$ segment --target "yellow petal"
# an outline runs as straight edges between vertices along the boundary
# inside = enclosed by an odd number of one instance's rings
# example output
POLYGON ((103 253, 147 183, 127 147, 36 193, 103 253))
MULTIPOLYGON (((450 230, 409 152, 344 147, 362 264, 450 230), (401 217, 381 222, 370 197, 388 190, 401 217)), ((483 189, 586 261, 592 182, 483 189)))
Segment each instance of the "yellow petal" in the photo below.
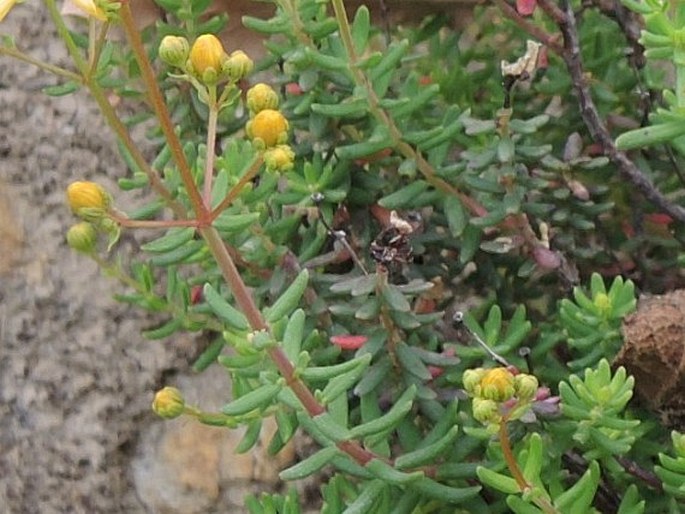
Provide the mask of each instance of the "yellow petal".
POLYGON ((94 0, 69 0, 70 3, 88 15, 105 22, 107 18, 104 11, 96 6, 94 0))
POLYGON ((17 0, 0 0, 0 20, 1 22, 16 3, 17 0))

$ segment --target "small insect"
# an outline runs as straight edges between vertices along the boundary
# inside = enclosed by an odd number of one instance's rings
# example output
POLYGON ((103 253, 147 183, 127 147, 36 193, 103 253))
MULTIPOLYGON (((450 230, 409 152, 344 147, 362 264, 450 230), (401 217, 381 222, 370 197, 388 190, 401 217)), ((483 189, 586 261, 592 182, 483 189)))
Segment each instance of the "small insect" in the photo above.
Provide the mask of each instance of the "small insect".
POLYGON ((372 258, 380 265, 384 266, 390 271, 396 271, 403 264, 411 262, 413 258, 413 249, 409 237, 414 232, 421 222, 421 217, 417 214, 412 214, 407 221, 400 217, 395 211, 391 211, 388 226, 383 229, 370 245, 370 253, 372 258))

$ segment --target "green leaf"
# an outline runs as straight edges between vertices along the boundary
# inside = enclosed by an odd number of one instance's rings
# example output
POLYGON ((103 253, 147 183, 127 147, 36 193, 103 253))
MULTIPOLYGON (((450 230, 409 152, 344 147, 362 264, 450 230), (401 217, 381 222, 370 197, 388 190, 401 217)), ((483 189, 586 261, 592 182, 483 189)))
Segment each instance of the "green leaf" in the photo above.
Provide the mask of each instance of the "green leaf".
POLYGON ((280 297, 276 301, 272 306, 264 309, 264 315, 267 322, 272 323, 291 313, 297 306, 308 284, 309 274, 308 270, 304 268, 298 275, 292 283, 280 297))
POLYGON ((345 373, 332 378, 321 393, 325 403, 329 403, 340 395, 346 393, 359 379, 362 374, 363 374, 372 357, 368 354, 358 360, 358 365, 345 373))
POLYGON ((217 361, 217 358, 225 346, 225 341, 221 336, 211 342, 193 364, 192 369, 196 372, 201 372, 217 361))
POLYGON ((382 480, 373 480, 366 483, 356 500, 345 509, 342 514, 364 514, 371 513, 371 509, 378 498, 387 486, 387 484, 382 480))
POLYGON ((380 433, 390 430, 396 426, 411 409, 416 395, 417 389, 416 385, 411 385, 397 400, 391 409, 385 414, 378 418, 354 427, 350 431, 351 437, 358 438, 380 433))
POLYGON ((279 477, 283 480, 289 481, 303 479, 317 472, 323 467, 331 462, 331 459, 341 452, 334 446, 329 446, 318 451, 304 460, 280 472, 279 477))
POLYGON ((571 488, 564 492, 555 499, 554 504, 561 512, 571 514, 586 514, 589 510, 593 500, 599 483, 600 473, 599 464, 593 460, 588 469, 576 483, 571 488))
POLYGON ((262 422, 262 418, 258 418, 250 422, 244 435, 239 444, 235 447, 235 452, 239 454, 245 453, 253 448, 258 441, 261 432, 262 422))
POLYGON ((282 386, 278 384, 265 384, 225 405, 222 409, 222 412, 227 415, 234 416, 242 415, 256 409, 262 409, 271 403, 271 402, 281 390, 282 386))
POLYGON ((371 361, 371 355, 366 354, 356 358, 336 365, 316 367, 310 367, 302 371, 300 375, 305 381, 319 381, 328 380, 334 377, 347 372, 348 371, 371 361))
POLYGON ((283 348, 288 358, 292 362, 296 362, 300 354, 306 316, 304 311, 302 309, 298 309, 290 316, 283 337, 283 348))
POLYGON ((255 212, 240 214, 231 214, 225 211, 223 211, 212 224, 217 230, 224 232, 241 232, 258 222, 260 216, 260 212, 255 212))
POLYGON ((635 484, 631 484, 627 489, 624 494, 618 510, 616 514, 643 514, 645 509, 645 500, 641 500, 638 490, 635 484))
POLYGON ((178 318, 174 318, 162 324, 160 327, 154 329, 143 331, 142 333, 145 338, 152 340, 156 340, 171 336, 180 329, 182 328, 182 320, 178 318))
POLYGON ((204 242, 197 240, 192 240, 169 252, 161 254, 157 254, 150 258, 149 262, 155 266, 164 267, 187 262, 197 254, 205 249, 204 242))
POLYGON ((502 474, 480 465, 476 470, 477 476, 482 483, 494 489, 507 494, 520 494, 521 490, 514 478, 502 474))
POLYGON ((399 361, 405 369, 413 375, 423 380, 429 380, 433 377, 430 372, 424 364, 419 356, 412 347, 408 346, 405 342, 402 341, 397 344, 396 350, 397 356, 399 361))
POLYGON ((358 8, 351 26, 351 30, 353 43, 357 55, 362 55, 366 49, 369 40, 370 24, 370 13, 368 8, 364 4, 358 8))
POLYGON ((507 505, 510 507, 515 514, 544 514, 544 512, 536 506, 523 500, 520 496, 508 495, 506 501, 507 505))
POLYGON ((420 194, 426 191, 430 186, 428 183, 422 180, 417 180, 380 199, 378 203, 383 207, 390 209, 396 209, 405 207, 415 199, 420 194))
POLYGON ((422 471, 418 471, 411 473, 406 473, 399 471, 383 461, 376 459, 372 459, 365 466, 373 475, 389 483, 401 485, 409 483, 424 477, 424 473, 422 471))
POLYGON ((387 303, 390 309, 401 312, 408 312, 411 310, 411 306, 408 301, 398 287, 392 284, 387 284, 382 289, 382 296, 387 303))
POLYGON ((462 503, 475 497, 481 489, 480 486, 461 488, 452 487, 438 483, 431 479, 425 477, 417 481, 411 483, 410 487, 414 488, 429 497, 452 504, 457 504, 462 503))
POLYGON ((250 326, 248 321, 244 314, 228 303, 212 285, 208 283, 203 287, 203 294, 207 303, 215 314, 223 321, 233 328, 239 330, 248 330, 250 326))
POLYGON ((468 222, 468 217, 461 201, 457 196, 447 196, 444 201, 443 206, 443 210, 447 220, 448 226, 453 237, 459 237, 464 230, 468 222))
POLYGON ((685 120, 682 120, 645 127, 629 131, 622 134, 616 139, 616 145, 618 149, 623 151, 642 147, 662 143, 668 143, 674 139, 685 134, 685 120))
POLYGON ((366 116, 368 113, 368 100, 365 98, 358 98, 356 99, 347 99, 339 103, 329 104, 313 103, 311 106, 311 110, 315 113, 329 117, 348 118, 360 118, 366 116))
POLYGON ((186 227, 184 228, 172 228, 162 237, 141 246, 141 249, 147 252, 154 253, 166 253, 175 249, 194 238, 195 229, 191 227, 186 227))
POLYGON ((410 452, 399 457, 395 461, 395 467, 398 469, 404 469, 413 468, 434 462, 437 457, 445 452, 455 439, 459 431, 459 427, 455 425, 440 439, 432 444, 423 448, 410 452))
POLYGON ((47 95, 55 97, 64 96, 75 92, 80 88, 80 84, 74 81, 69 81, 59 85, 44 87, 41 91, 47 95))

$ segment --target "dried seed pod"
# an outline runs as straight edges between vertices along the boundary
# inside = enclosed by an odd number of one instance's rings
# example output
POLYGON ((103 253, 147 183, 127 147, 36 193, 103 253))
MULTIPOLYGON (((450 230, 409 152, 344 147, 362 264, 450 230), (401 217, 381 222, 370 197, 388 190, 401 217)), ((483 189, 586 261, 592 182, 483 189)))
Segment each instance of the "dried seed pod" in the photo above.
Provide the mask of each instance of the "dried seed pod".
POLYGON ((625 342, 614 362, 614 366, 624 366, 635 378, 635 393, 650 408, 659 413, 663 421, 667 426, 681 430, 685 429, 685 290, 679 290, 664 295, 651 297, 641 300, 638 311, 626 318, 623 325, 623 331, 625 342))

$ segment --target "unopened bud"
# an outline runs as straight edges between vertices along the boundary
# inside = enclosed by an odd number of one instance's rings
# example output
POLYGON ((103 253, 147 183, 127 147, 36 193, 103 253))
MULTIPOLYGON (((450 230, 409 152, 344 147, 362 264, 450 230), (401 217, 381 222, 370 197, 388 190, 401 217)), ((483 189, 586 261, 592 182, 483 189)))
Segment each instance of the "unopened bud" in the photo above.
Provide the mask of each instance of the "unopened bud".
POLYGON ((230 55, 222 64, 222 72, 235 82, 239 81, 248 75, 252 71, 254 64, 252 60, 241 50, 236 50, 230 54, 230 55))
POLYGON ((272 110, 277 109, 279 102, 278 95, 269 85, 262 83, 258 83, 247 91, 247 105, 250 111, 255 114, 263 110, 268 109, 272 110))
POLYGON ((182 68, 186 62, 189 56, 190 50, 190 46, 188 40, 184 37, 179 36, 167 35, 162 40, 159 47, 159 56, 164 62, 172 66, 182 68))
POLYGON ((283 114, 276 110, 270 109, 265 109, 256 114, 254 118, 247 123, 246 130, 249 137, 257 144, 266 148, 276 146, 274 145, 285 143, 287 139, 287 133, 289 125, 283 114))
POLYGON ((472 400, 472 408, 474 419, 482 423, 489 423, 498 421, 500 419, 499 406, 497 402, 493 400, 480 398, 477 397, 472 400))
POLYGON ((185 410, 185 404, 184 399, 181 393, 177 388, 171 387, 165 387, 156 393, 152 405, 152 410, 161 417, 167 419, 173 419, 183 414, 185 410))
POLYGON ((497 402, 503 402, 514 396, 515 392, 515 379, 513 374, 507 369, 502 367, 488 369, 480 383, 480 396, 483 398, 493 400, 497 402))
POLYGON ((517 398, 522 401, 527 401, 531 400, 536 396, 539 385, 537 378, 531 374, 521 373, 516 375, 514 380, 516 393, 517 398))
POLYGON ((101 217, 111 204, 111 200, 107 192, 98 184, 94 182, 82 181, 78 181, 70 184, 67 189, 67 201, 72 211, 79 216, 86 219, 93 219, 101 217))
POLYGON ((89 254, 94 251, 97 243, 97 232, 91 223, 83 221, 74 225, 68 230, 66 237, 68 245, 73 249, 84 254, 89 254))
POLYGON ((462 380, 464 388, 469 395, 476 396, 480 394, 480 382, 487 372, 487 370, 483 368, 477 368, 473 369, 468 369, 464 372, 462 380))
POLYGON ((222 65, 227 58, 225 51, 221 42, 217 37, 211 34, 205 34, 198 37, 190 49, 189 58, 190 67, 195 76, 205 82, 211 83, 216 81, 222 69, 222 65))
POLYGON ((263 156, 266 167, 268 171, 283 172, 288 171, 293 168, 294 164, 295 154, 289 145, 278 145, 265 151, 263 156))

